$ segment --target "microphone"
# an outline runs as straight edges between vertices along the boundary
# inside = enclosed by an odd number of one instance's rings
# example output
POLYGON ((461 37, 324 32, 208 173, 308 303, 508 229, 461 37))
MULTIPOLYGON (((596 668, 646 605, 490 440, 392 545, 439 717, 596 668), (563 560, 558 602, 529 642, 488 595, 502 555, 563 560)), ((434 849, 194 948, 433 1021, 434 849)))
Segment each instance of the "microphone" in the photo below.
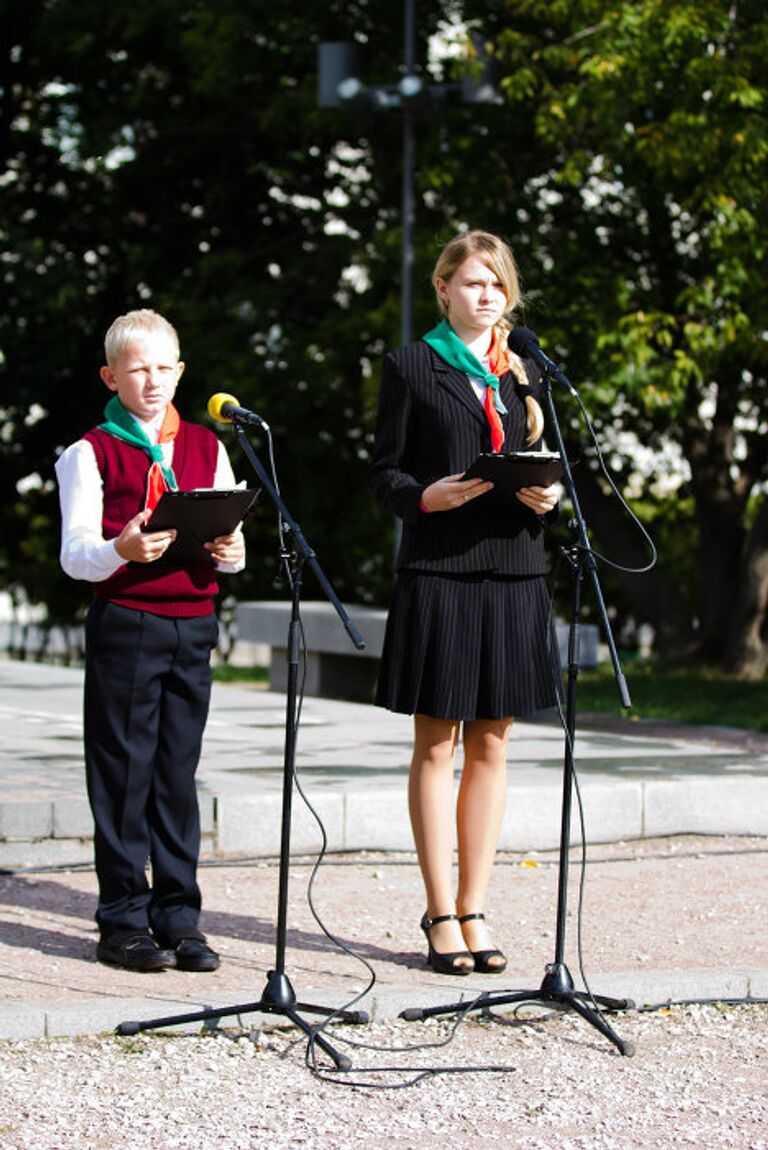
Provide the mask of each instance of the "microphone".
POLYGON ((269 424, 258 414, 240 406, 237 399, 232 395, 225 393, 217 393, 209 399, 207 407, 208 413, 212 419, 221 422, 229 422, 238 421, 259 426, 269 431, 269 424))
POLYGON ((530 359, 540 367, 546 375, 551 376, 576 395, 575 389, 569 380, 553 361, 547 357, 540 347, 538 338, 534 332, 527 328, 521 326, 511 330, 508 337, 508 347, 519 356, 524 359, 530 359))

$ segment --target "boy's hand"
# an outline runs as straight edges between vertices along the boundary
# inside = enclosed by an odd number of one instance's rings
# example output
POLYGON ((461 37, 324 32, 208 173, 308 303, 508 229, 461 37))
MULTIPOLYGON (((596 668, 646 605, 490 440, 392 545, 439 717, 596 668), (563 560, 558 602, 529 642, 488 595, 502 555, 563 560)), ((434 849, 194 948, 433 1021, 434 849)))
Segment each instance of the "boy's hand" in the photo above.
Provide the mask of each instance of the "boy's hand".
POLYGON ((123 560, 144 563, 153 562, 162 556, 176 537, 176 531, 172 529, 148 533, 142 532, 142 526, 150 515, 145 509, 128 522, 114 542, 116 552, 123 560))
POLYGON ((244 539, 243 532, 239 529, 229 535, 221 536, 204 544, 214 560, 226 564, 236 564, 242 561, 244 554, 244 539))

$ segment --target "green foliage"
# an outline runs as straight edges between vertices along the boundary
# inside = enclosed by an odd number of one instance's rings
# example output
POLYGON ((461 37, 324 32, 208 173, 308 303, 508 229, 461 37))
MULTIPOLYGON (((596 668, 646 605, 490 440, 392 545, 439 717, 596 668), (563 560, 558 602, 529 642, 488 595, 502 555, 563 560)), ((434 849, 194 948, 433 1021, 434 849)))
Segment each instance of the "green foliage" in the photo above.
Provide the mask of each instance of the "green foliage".
POLYGON ((213 667, 213 681, 224 683, 260 683, 267 686, 269 678, 269 673, 266 667, 235 666, 227 664, 222 664, 213 667))
MULTIPOLYGON (((343 287, 348 267, 367 257, 369 224, 379 209, 373 187, 364 205, 350 207, 339 229, 328 228, 331 196, 355 187, 355 163, 331 160, 345 124, 315 107, 315 44, 329 18, 325 4, 278 11, 262 2, 202 4, 167 1, 147 6, 62 0, 16 7, 2 59, 5 118, 0 136, 7 306, 0 323, 6 403, 2 463, 7 491, 31 473, 41 476, 38 505, 54 536, 57 513, 52 467, 58 451, 99 420, 106 395, 97 376, 104 330, 117 313, 136 306, 154 305, 176 323, 188 369, 177 401, 185 416, 203 419, 209 394, 227 389, 267 416, 273 428, 282 493, 340 593, 357 600, 385 596, 390 563, 372 560, 391 527, 366 494, 366 444, 375 398, 362 379, 363 355, 397 341, 397 312, 392 260, 380 261, 382 278, 366 322, 353 291, 343 287), (38 402, 46 415, 29 428, 24 413, 38 402)), ((239 579, 240 592, 269 596, 278 560, 273 510, 263 507, 251 533, 250 571, 239 579)), ((35 599, 49 600, 58 576, 53 557, 33 575, 10 543, 5 565, 7 579, 35 599)), ((3 538, 35 546, 20 502, 3 507, 3 538)), ((380 39, 379 52, 397 58, 395 29, 380 39)), ((381 11, 366 13, 361 27, 382 26, 381 11)), ((234 451, 241 477, 249 467, 234 451)))
MULTIPOLYGON (((707 658, 759 676, 768 664, 766 528, 748 529, 750 501, 764 502, 768 470, 766 405, 768 205, 764 194, 768 145, 764 59, 768 45, 768 14, 762 5, 720 2, 666 4, 653 0, 617 5, 588 2, 560 4, 507 0, 466 7, 480 21, 496 21, 495 51, 506 72, 502 82, 512 112, 532 133, 517 132, 501 162, 519 174, 512 212, 516 250, 534 290, 528 293, 527 322, 539 329, 550 352, 563 359, 593 414, 603 444, 617 444, 612 457, 621 486, 690 508, 688 517, 673 514, 696 558, 686 594, 676 607, 659 594, 659 613, 649 619, 674 644, 696 642, 707 658), (672 443, 680 452, 677 486, 652 484, 654 469, 672 443)), ((602 513, 593 528, 600 542, 610 544, 621 524, 602 496, 600 477, 583 474, 585 499, 602 513)), ((567 439, 575 454, 581 454, 584 430, 576 417, 568 419, 567 439)), ((639 608, 645 593, 632 590, 631 597, 639 608)), ((670 570, 668 551, 660 563, 670 570)))
MULTIPOLYGON (((5 306, 0 318, 0 365, 5 400, 0 477, 9 496, 0 509, 0 574, 6 587, 73 613, 87 591, 68 585, 55 563, 57 510, 52 468, 58 451, 99 419, 105 393, 98 379, 103 332, 118 312, 149 303, 178 326, 187 366, 178 404, 187 417, 204 419, 207 396, 225 389, 265 415, 273 429, 282 493, 338 593, 349 601, 385 603, 391 576, 392 524, 367 493, 366 482, 381 353, 399 340, 402 114, 317 108, 315 58, 317 41, 356 37, 367 83, 394 83, 403 54, 401 15, 383 0, 278 7, 256 0, 160 0, 150 5, 73 0, 31 0, 8 8, 0 66, 0 185, 5 306)), ((461 226, 487 227, 510 238, 522 269, 526 300, 520 314, 577 382, 620 485, 654 526, 661 562, 652 577, 605 576, 620 613, 651 622, 668 651, 698 644, 708 659, 760 676, 768 663, 768 514, 763 513, 768 475, 766 108, 767 13, 756 3, 567 0, 426 0, 418 5, 417 61, 443 18, 459 12, 493 49, 504 103, 469 107, 450 96, 415 116, 417 206, 413 278, 416 333, 434 321, 429 275, 439 246, 461 226)), ((593 466, 579 413, 560 395, 556 401, 570 450, 584 460, 578 484, 597 544, 630 562, 642 548, 593 466)), ((273 510, 263 502, 249 530, 249 570, 228 586, 239 596, 271 596, 278 562, 273 510)), ((248 477, 250 466, 233 451, 239 476, 248 477)), ((447 64, 436 78, 453 79, 461 69, 447 64)))

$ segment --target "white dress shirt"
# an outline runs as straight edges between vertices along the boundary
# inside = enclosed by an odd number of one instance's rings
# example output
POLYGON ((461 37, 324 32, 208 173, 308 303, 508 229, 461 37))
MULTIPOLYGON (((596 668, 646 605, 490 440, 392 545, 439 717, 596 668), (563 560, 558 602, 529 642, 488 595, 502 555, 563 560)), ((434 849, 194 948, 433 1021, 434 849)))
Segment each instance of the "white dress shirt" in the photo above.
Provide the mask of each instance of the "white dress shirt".
MULTIPOLYGON (((102 529, 103 507, 103 482, 92 446, 87 440, 81 439, 68 447, 57 460, 55 467, 59 488, 62 522, 60 561, 63 569, 70 577, 91 582, 100 582, 114 575, 126 562, 116 552, 114 540, 105 540, 102 529)), ((219 441, 217 462, 213 484, 215 488, 232 488, 237 487, 229 458, 223 444, 219 441)), ((134 417, 151 442, 156 445, 164 413, 149 423, 134 417)), ((244 559, 238 564, 214 563, 218 571, 235 574, 244 568, 244 559)), ((171 466, 173 457, 173 441, 161 444, 165 463, 171 466)))

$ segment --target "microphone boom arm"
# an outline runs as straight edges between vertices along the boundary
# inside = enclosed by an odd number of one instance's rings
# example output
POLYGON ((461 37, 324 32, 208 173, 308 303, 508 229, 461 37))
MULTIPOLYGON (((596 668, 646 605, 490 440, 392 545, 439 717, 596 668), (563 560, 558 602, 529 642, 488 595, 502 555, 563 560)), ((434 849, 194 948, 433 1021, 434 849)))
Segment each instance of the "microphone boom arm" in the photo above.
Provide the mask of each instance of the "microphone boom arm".
MULTIPOLYGON (((573 507, 573 524, 584 565, 591 579, 606 642, 611 660, 622 705, 626 708, 631 708, 632 704, 626 679, 622 670, 598 576, 596 563, 589 540, 585 522, 578 499, 568 458, 547 375, 545 374, 545 393, 551 428, 553 430, 563 469, 563 482, 573 507)), ((570 389, 575 390, 567 379, 558 369, 558 374, 570 389)))
POLYGON ((244 453, 249 460, 292 535, 300 559, 308 563, 330 603, 334 608, 355 647, 359 650, 365 649, 365 643, 359 631, 348 615, 318 563, 314 552, 307 542, 299 526, 289 513, 282 498, 276 489, 264 467, 246 436, 241 425, 242 421, 238 415, 232 418, 233 428, 237 439, 244 453))

